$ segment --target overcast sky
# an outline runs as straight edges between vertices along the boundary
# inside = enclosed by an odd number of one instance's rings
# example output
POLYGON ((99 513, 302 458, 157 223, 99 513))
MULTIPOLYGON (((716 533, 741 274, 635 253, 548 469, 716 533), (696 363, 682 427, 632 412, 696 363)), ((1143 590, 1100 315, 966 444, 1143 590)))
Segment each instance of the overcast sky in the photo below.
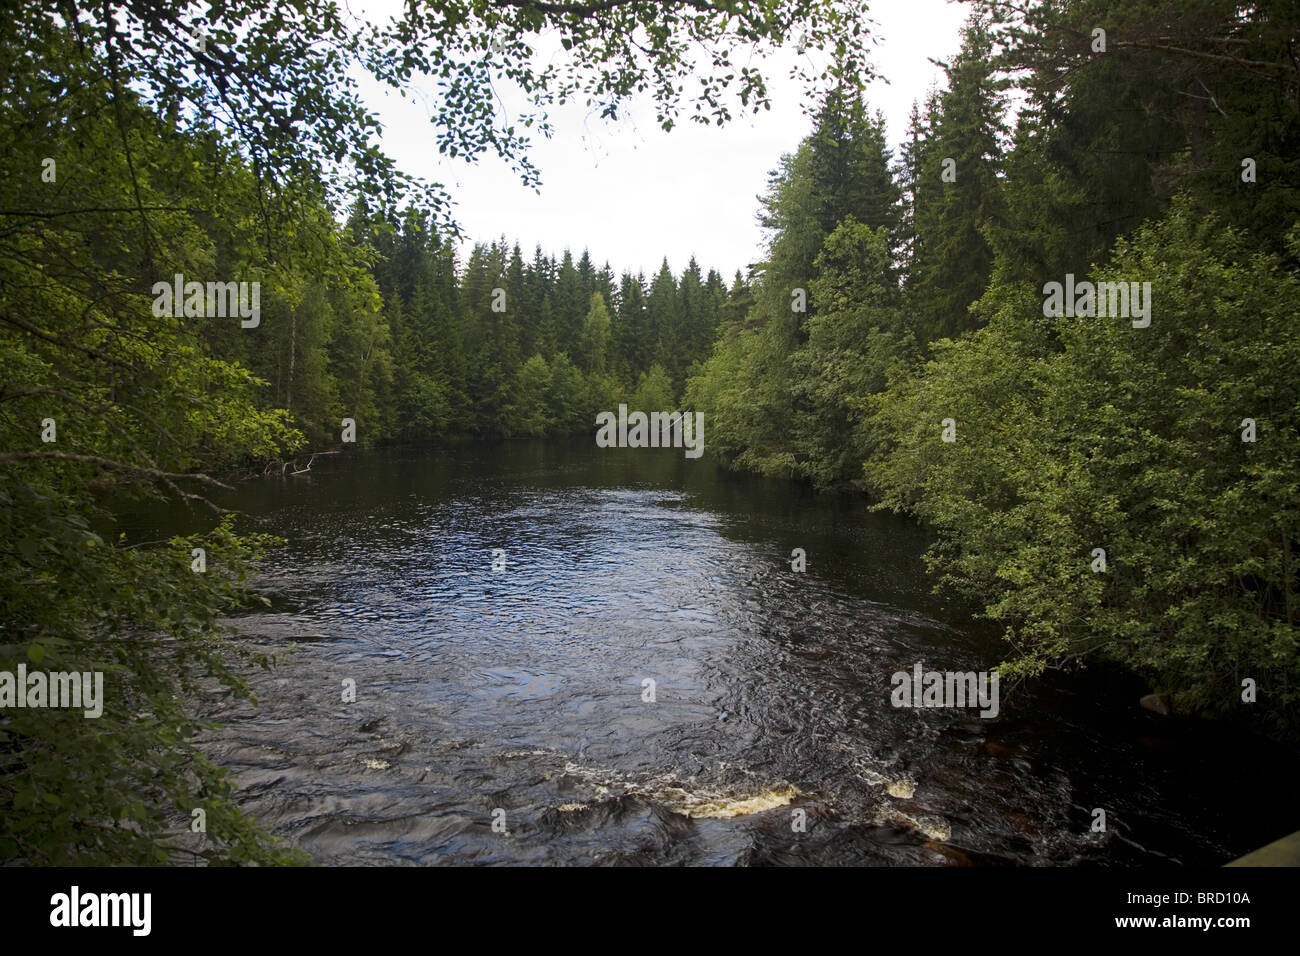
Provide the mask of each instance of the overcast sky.
MULTIPOLYGON (((403 99, 374 83, 362 83, 363 95, 384 124, 383 147, 406 171, 446 185, 457 203, 456 217, 473 241, 519 240, 527 258, 536 244, 558 257, 566 247, 578 255, 587 247, 599 266, 608 260, 617 275, 626 269, 652 275, 665 257, 676 274, 694 254, 702 269, 717 268, 729 282, 734 272, 759 258, 762 233, 756 222, 757 200, 782 153, 793 151, 811 126, 801 109, 805 89, 787 77, 787 63, 773 57, 766 71, 773 108, 759 115, 739 114, 723 128, 684 122, 666 134, 657 126, 652 102, 641 101, 627 118, 613 124, 577 105, 551 112, 555 137, 535 141, 531 155, 543 178, 540 196, 524 186, 506 164, 486 153, 477 165, 440 157, 420 94, 403 99)), ((885 113, 892 145, 903 140, 912 100, 921 100, 943 72, 927 58, 947 59, 958 50, 960 29, 970 11, 966 5, 948 0, 877 0, 869 11, 878 40, 873 61, 884 80, 871 84, 868 105, 885 113)), ((352 13, 378 20, 392 5, 385 0, 350 0, 352 13)))

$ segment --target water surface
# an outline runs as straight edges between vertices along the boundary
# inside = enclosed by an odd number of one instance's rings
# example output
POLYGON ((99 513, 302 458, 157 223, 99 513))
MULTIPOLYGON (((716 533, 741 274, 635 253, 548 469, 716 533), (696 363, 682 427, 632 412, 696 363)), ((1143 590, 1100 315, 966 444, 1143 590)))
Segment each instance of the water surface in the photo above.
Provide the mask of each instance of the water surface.
POLYGON ((599 449, 584 441, 391 450, 317 459, 310 477, 243 482, 231 500, 289 543, 271 556, 261 585, 273 604, 236 620, 255 645, 288 656, 272 674, 255 677, 260 707, 231 702, 211 712, 226 725, 205 746, 237 774, 243 807, 324 863, 639 864, 1046 864, 1221 863, 1295 828, 1294 812, 1276 789, 1273 750, 1201 725, 1156 717, 1135 708, 1141 685, 1113 673, 1051 680, 1002 698, 999 718, 982 720, 975 710, 910 710, 890 705, 890 675, 922 661, 929 670, 985 670, 997 665, 1003 651, 963 608, 935 596, 920 559, 928 539, 912 522, 869 512, 858 497, 815 496, 796 484, 731 474, 673 449, 599 449), (1107 832, 1091 833, 1095 807, 1107 811, 1107 832), (807 572, 790 570, 794 547, 807 552, 807 572), (344 681, 355 681, 356 702, 343 701, 344 681))

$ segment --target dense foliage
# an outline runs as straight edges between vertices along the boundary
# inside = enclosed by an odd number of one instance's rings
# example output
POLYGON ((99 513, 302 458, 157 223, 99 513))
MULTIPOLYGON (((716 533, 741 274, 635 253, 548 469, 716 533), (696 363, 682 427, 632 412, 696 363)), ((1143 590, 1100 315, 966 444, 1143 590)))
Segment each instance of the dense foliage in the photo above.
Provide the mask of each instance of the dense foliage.
POLYGON ((1298 727, 1300 490, 1296 469, 1300 416, 1295 306, 1300 258, 1300 70, 1291 54, 1300 21, 1292 4, 1207 1, 1170 5, 1111 0, 1067 1, 1036 5, 980 4, 940 89, 916 107, 896 167, 897 203, 887 188, 845 188, 848 183, 875 183, 889 158, 861 103, 830 96, 813 132, 776 172, 766 203, 770 253, 755 279, 753 309, 725 321, 711 358, 688 384, 687 399, 711 417, 711 448, 741 466, 836 485, 866 486, 883 507, 917 514, 938 533, 931 560, 942 581, 979 599, 1010 641, 1005 672, 1024 677, 1100 655, 1134 668, 1186 709, 1228 715, 1289 735, 1298 727), (1076 281, 1151 283, 1150 324, 1117 315, 1044 318, 1046 283, 1076 281), (1013 80, 1023 104, 1013 131, 1006 126, 1006 92, 1013 80), (799 289, 809 292, 806 315, 791 305, 799 289), (1257 702, 1243 700, 1246 679, 1256 682, 1257 702))

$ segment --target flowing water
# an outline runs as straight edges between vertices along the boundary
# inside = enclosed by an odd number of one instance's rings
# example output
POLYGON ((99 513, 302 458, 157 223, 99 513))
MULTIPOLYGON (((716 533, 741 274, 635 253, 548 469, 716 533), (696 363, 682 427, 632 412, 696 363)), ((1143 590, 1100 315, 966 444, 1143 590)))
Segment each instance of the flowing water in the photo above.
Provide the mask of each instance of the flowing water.
POLYGON ((986 671, 1002 658, 995 639, 970 625, 970 611, 934 595, 921 559, 928 538, 914 523, 868 511, 859 497, 815 496, 791 483, 735 475, 671 449, 603 449, 576 440, 384 451, 317 459, 310 476, 243 482, 230 501, 288 541, 267 563, 261 587, 273 604, 234 620, 255 646, 284 656, 275 671, 254 677, 259 707, 229 700, 210 711, 225 727, 206 737, 206 749, 236 773, 243 807, 325 864, 1045 864, 1222 863, 1296 827, 1294 808, 1276 784, 1277 752, 1205 725, 1146 714, 1135 706, 1142 688, 1127 677, 1095 670, 1002 693, 998 718, 982 720, 977 710, 894 708, 890 675, 914 668, 986 671), (807 571, 790 569, 794 548, 807 552, 807 571), (1097 807, 1106 812, 1106 832, 1092 832, 1097 807))

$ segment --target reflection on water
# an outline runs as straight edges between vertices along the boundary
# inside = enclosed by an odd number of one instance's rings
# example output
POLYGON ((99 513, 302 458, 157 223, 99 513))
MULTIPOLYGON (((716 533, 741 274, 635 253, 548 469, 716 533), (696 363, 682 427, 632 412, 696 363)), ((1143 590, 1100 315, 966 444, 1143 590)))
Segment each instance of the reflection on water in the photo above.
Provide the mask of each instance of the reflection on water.
POLYGON ((970 614, 935 597, 920 561, 927 540, 915 525, 867 511, 857 498, 817 497, 789 483, 732 475, 668 449, 596 449, 588 442, 531 442, 441 450, 401 450, 318 459, 311 477, 244 482, 231 501, 289 541, 270 561, 262 584, 273 605, 237 619, 252 641, 274 651, 297 646, 275 673, 255 677, 260 707, 231 703, 212 712, 225 725, 206 746, 237 773, 244 807, 325 863, 1049 864, 1161 862, 1221 863, 1296 826, 1271 783, 1271 751, 1135 710, 1137 687, 1114 675, 1048 683, 1004 699, 997 721, 966 711, 894 709, 889 676, 912 667, 980 671, 998 664, 1000 648, 965 625, 970 614), (1095 807, 1107 811, 1108 833, 1089 832, 1095 807), (807 551, 806 573, 789 568, 795 547, 807 551), (355 680, 356 702, 344 703, 342 687, 355 680), (504 549, 505 570, 493 570, 493 549, 504 549))

